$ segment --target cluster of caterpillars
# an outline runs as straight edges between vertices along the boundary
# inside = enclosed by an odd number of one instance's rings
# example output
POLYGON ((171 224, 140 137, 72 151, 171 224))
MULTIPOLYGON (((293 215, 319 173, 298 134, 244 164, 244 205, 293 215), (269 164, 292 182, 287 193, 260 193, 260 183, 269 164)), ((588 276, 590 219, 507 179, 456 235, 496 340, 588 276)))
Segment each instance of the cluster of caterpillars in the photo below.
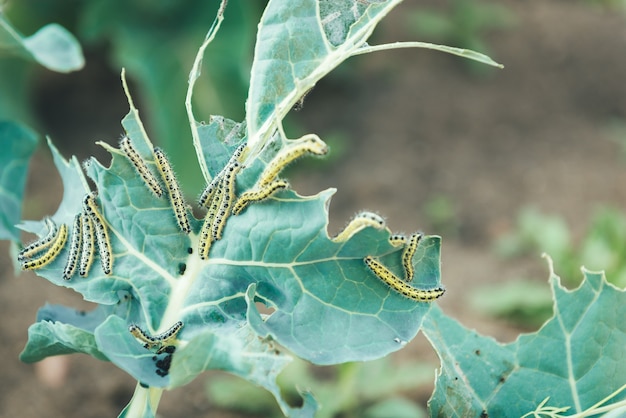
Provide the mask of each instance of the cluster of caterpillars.
MULTIPOLYGON (((290 187, 286 180, 278 178, 281 171, 292 162, 305 154, 324 155, 329 151, 327 145, 316 136, 311 135, 291 143, 281 150, 267 165, 252 188, 240 194, 236 191, 236 179, 243 166, 242 157, 246 151, 246 143, 240 144, 224 167, 203 191, 199 199, 199 205, 208 209, 200 234, 198 248, 201 259, 207 260, 212 243, 221 239, 224 228, 229 217, 241 214, 250 204, 263 201, 278 191, 290 187)), ((62 251, 69 237, 70 245, 66 264, 63 270, 63 279, 70 280, 78 269, 79 276, 86 277, 89 273, 97 247, 104 274, 111 275, 113 266, 113 254, 107 227, 96 200, 98 195, 90 191, 83 199, 81 212, 74 217, 70 233, 66 224, 57 225, 50 217, 44 219, 48 230, 46 235, 21 250, 17 258, 24 270, 41 268, 52 262, 62 251)), ((166 156, 160 148, 153 148, 153 159, 160 176, 160 181, 142 157, 133 146, 130 138, 124 136, 120 142, 120 148, 150 191, 158 198, 162 198, 166 190, 179 228, 185 235, 191 232, 187 208, 180 187, 166 156)), ((364 257, 364 262, 373 274, 390 287, 404 296, 417 301, 430 302, 440 297, 446 291, 442 288, 420 289, 410 285, 414 275, 413 259, 421 238, 421 234, 412 234, 409 239, 402 235, 392 235, 389 242, 396 247, 403 247, 401 257, 405 277, 399 277, 371 256, 364 257)), ((166 353, 166 357, 157 363, 157 373, 163 376, 168 372, 177 336, 184 324, 179 320, 165 332, 152 336, 135 324, 129 325, 129 331, 143 347, 157 354, 166 353)), ((337 243, 345 242, 364 228, 384 229, 385 223, 381 216, 368 212, 361 212, 332 240, 337 243)))
MULTIPOLYGON (((391 235, 389 239, 391 245, 395 247, 403 247, 401 258, 403 267, 404 277, 400 278, 384 265, 370 256, 364 257, 364 263, 375 276, 395 291, 410 299, 422 302, 431 302, 442 296, 445 292, 445 288, 441 287, 430 289, 422 289, 411 286, 410 283, 413 279, 415 274, 413 263, 413 259, 422 236, 421 234, 415 233, 410 236, 408 240, 405 235, 397 234, 391 235)), ((369 212, 361 212, 351 220, 345 228, 335 237, 332 240, 337 243, 344 242, 360 231, 366 228, 374 228, 380 230, 385 227, 385 222, 383 218, 376 214, 369 212)))
MULTIPOLYGON (((212 243, 221 239, 226 222, 231 215, 238 215, 244 211, 249 204, 265 200, 279 190, 289 187, 287 181, 276 178, 285 167, 296 159, 306 154, 325 155, 328 151, 326 144, 317 137, 309 137, 291 144, 278 153, 267 165, 253 188, 238 196, 236 189, 236 177, 243 167, 241 159, 246 149, 245 142, 238 147, 224 167, 207 186, 199 197, 199 205, 208 209, 200 233, 198 252, 201 259, 207 260, 212 243)), ((163 333, 152 336, 135 324, 129 325, 129 331, 145 348, 158 354, 166 353, 166 358, 156 361, 158 375, 164 376, 167 374, 175 348, 173 344, 179 331, 183 328, 183 323, 179 321, 163 333)), ((155 161, 167 190, 178 225, 182 232, 189 234, 190 230, 186 207, 177 181, 165 155, 160 149, 154 148, 155 161)), ((164 194, 159 182, 147 166, 145 162, 133 147, 129 138, 125 137, 121 142, 120 146, 146 185, 157 198, 164 194)), ((185 269, 179 267, 183 274, 185 269)))
MULTIPOLYGON (((84 277, 88 275, 94 258, 94 254, 97 246, 103 272, 107 275, 112 274, 113 255, 106 225, 97 205, 95 192, 90 192, 83 198, 83 211, 75 216, 72 226, 68 256, 63 272, 64 280, 70 280, 78 268, 80 276, 84 277)), ((23 248, 17 256, 23 270, 39 269, 53 262, 64 248, 68 237, 68 227, 65 223, 59 226, 48 216, 45 220, 48 231, 45 236, 23 248)))
POLYGON ((231 215, 240 215, 249 204, 267 199, 279 190, 289 188, 289 183, 277 177, 285 167, 298 158, 306 154, 325 155, 328 151, 327 145, 316 136, 309 136, 293 143, 282 149, 266 166, 253 187, 238 196, 236 192, 236 178, 242 167, 241 158, 246 149, 246 144, 241 144, 235 151, 225 166, 213 179, 202 193, 199 199, 199 205, 208 209, 200 234, 199 243, 199 255, 201 259, 207 260, 212 243, 221 239, 224 226, 231 215))

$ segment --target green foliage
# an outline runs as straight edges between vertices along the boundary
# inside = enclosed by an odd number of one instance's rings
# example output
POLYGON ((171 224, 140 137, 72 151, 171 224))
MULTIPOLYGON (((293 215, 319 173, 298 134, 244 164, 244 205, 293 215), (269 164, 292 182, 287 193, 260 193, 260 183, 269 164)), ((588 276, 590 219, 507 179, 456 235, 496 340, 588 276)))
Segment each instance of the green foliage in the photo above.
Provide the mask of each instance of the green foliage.
MULTIPOLYGON (((502 344, 466 329, 435 306, 428 312, 422 329, 440 356, 442 367, 429 407, 443 416, 477 416, 483 411, 490 416, 521 416, 536 409, 540 402, 549 397, 546 406, 562 408, 569 407, 568 412, 579 412, 597 408, 598 401, 616 392, 624 383, 626 368, 623 358, 626 341, 626 323, 622 320, 626 314, 626 293, 607 283, 603 274, 584 270, 584 282, 573 292, 561 287, 559 278, 552 272, 550 280, 555 301, 553 317, 536 333, 521 335, 514 343, 502 344)), ((626 392, 621 392, 612 400, 626 403, 626 392)))
POLYGON ((84 59, 81 48, 77 40, 66 30, 62 26, 55 24, 50 24, 43 27, 31 36, 25 37, 12 27, 0 11, 0 52, 8 52, 34 61, 51 70, 59 72, 69 72, 81 69, 84 65, 84 59))
MULTIPOLYGON (((581 264, 590 269, 606 271, 610 281, 620 287, 626 286, 626 216, 621 212, 611 208, 603 207, 595 211, 585 235, 579 244, 575 243, 570 234, 568 226, 562 218, 558 216, 545 215, 533 208, 526 208, 519 213, 517 229, 512 233, 500 239, 496 245, 496 251, 505 256, 519 256, 530 252, 538 254, 544 252, 550 255, 564 276, 572 278, 577 276, 581 264)), ((568 284, 577 284, 573 278, 568 284)))
MULTIPOLYGON (((505 257, 518 257, 528 254, 549 254, 569 285, 579 285, 578 278, 581 264, 590 269, 605 271, 610 282, 620 287, 626 287, 626 216, 618 210, 605 207, 596 210, 584 236, 579 243, 574 242, 567 225, 562 217, 554 215, 546 215, 533 208, 526 208, 520 211, 515 231, 499 239, 495 247, 496 252, 505 257)), ((499 284, 476 288, 472 293, 472 305, 478 310, 493 316, 505 318, 525 327, 534 327, 540 325, 549 315, 552 302, 547 293, 536 280, 529 278, 522 278, 514 282, 499 284)))
POLYGON ((45 25, 30 36, 24 36, 8 21, 0 5, 0 120, 15 120, 21 123, 32 123, 28 101, 28 87, 32 74, 32 64, 37 63, 49 70, 65 73, 80 70, 84 65, 84 59, 81 47, 78 42, 68 31, 58 24, 53 23, 45 25))
MULTIPOLYGON (((137 380, 136 392, 120 417, 154 417, 163 391, 184 385, 206 370, 223 370, 271 392, 283 414, 293 417, 313 417, 319 404, 309 391, 299 392, 295 403, 283 396, 294 384, 281 388, 276 380, 295 356, 319 365, 340 364, 335 386, 327 388, 300 372, 297 383, 310 383, 328 407, 321 416, 354 410, 360 394, 367 406, 359 411, 366 417, 417 416, 417 410, 405 402, 380 402, 382 396, 415 384, 420 365, 401 371, 390 381, 375 364, 360 366, 350 362, 378 359, 405 346, 422 328, 443 362, 429 406, 432 416, 521 415, 532 411, 593 410, 622 407, 626 396, 621 389, 626 366, 623 361, 626 340, 624 292, 606 283, 603 275, 587 271, 580 289, 567 292, 553 273, 551 280, 555 303, 554 316, 537 333, 521 336, 515 343, 503 345, 465 328, 447 316, 435 304, 413 301, 390 289, 364 266, 363 257, 374 256, 397 275, 403 270, 402 249, 389 244, 390 230, 383 225, 359 228, 342 241, 328 237, 328 207, 334 188, 306 197, 291 189, 281 190, 264 201, 251 203, 241 214, 226 218, 222 238, 212 243, 208 259, 201 259, 198 249, 203 219, 196 219, 186 205, 178 215, 190 218, 191 234, 180 230, 169 199, 153 195, 122 150, 100 143, 112 156, 110 167, 91 158, 82 167, 74 156, 66 161, 49 140, 48 144, 64 186, 64 195, 53 221, 70 226, 92 184, 96 186, 100 211, 109 234, 114 262, 111 276, 95 265, 87 278, 61 279, 69 249, 36 272, 54 284, 70 288, 99 307, 85 313, 63 306, 47 305, 40 310, 20 359, 29 363, 57 354, 84 353, 116 365, 137 380), (184 325, 162 351, 145 342, 179 321, 184 325), (139 342, 130 324, 136 324, 149 335, 139 342), (380 379, 381 388, 373 391, 368 382, 380 379)), ((201 69, 204 51, 217 34, 223 19, 222 7, 206 36, 191 70, 185 105, 194 151, 205 183, 217 177, 241 143, 247 144, 240 158, 241 170, 235 177, 236 196, 251 190, 276 155, 297 142, 286 136, 281 123, 294 104, 325 75, 351 56, 384 49, 420 47, 448 52, 498 66, 486 56, 470 51, 417 42, 370 46, 366 42, 379 21, 401 1, 369 2, 347 0, 336 2, 270 0, 259 24, 244 123, 213 115, 207 123, 196 121, 191 97, 201 69)), ((428 289, 440 285, 440 236, 424 236, 408 261, 416 272, 412 285, 428 289)), ((155 165, 153 148, 125 84, 130 110, 121 124, 151 171, 155 165)), ((42 236, 45 232, 44 221, 23 221, 22 229, 42 236)), ((298 140, 320 140, 313 133, 298 140)))
POLYGON ((37 144, 37 138, 34 132, 16 123, 0 120, 0 145, 3 151, 0 155, 0 239, 10 239, 16 242, 20 240, 19 233, 15 226, 21 218, 21 210, 25 184, 30 158, 37 144))

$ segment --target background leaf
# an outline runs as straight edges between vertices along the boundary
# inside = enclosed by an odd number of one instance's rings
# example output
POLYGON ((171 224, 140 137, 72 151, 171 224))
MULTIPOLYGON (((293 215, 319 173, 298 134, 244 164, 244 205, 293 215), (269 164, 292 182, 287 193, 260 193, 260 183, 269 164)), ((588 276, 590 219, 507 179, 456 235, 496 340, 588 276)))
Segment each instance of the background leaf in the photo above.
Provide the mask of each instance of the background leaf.
POLYGON ((53 23, 43 27, 31 36, 24 37, 13 27, 0 12, 0 48, 33 60, 50 70, 65 73, 81 69, 84 65, 84 59, 80 45, 73 35, 61 26, 53 23))
POLYGON ((37 135, 29 129, 15 122, 0 121, 0 145, 3 151, 0 155, 0 239, 9 239, 19 242, 20 237, 15 225, 19 223, 21 217, 22 203, 30 159, 37 145, 37 135))
MULTIPOLYGON (((591 407, 626 383, 626 365, 623 360, 626 346, 626 325, 623 320, 626 314, 626 293, 607 283, 603 274, 583 270, 585 280, 577 290, 569 291, 561 287, 559 278, 552 273, 550 280, 555 300, 553 317, 538 332, 520 336, 514 343, 502 344, 467 329, 434 306, 424 320, 423 331, 439 354, 442 366, 429 406, 432 414, 442 414, 448 416, 479 416, 483 410, 490 416, 521 416, 535 409, 540 401, 548 397, 547 406, 570 407, 568 414, 579 412, 591 407)), ((626 393, 620 393, 613 401, 626 399, 626 393)))

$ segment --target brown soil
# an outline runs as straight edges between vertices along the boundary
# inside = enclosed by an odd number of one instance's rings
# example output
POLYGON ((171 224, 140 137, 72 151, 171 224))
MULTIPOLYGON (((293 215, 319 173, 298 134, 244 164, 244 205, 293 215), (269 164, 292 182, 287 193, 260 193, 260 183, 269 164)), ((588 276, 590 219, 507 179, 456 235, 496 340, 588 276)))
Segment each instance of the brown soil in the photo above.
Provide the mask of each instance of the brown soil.
MULTIPOLYGON (((491 251, 495 239, 513 228, 519 208, 531 205, 564 218, 576 236, 580 236, 595 208, 603 203, 619 208, 626 207, 626 168, 621 157, 623 151, 607 129, 613 120, 626 120, 626 27, 624 14, 591 8, 581 1, 519 2, 501 1, 515 13, 516 27, 487 35, 491 56, 507 66, 504 70, 492 71, 486 76, 471 75, 462 59, 424 50, 403 50, 352 59, 351 68, 325 79, 307 99, 304 110, 296 116, 300 125, 324 138, 341 134, 345 150, 334 164, 305 173, 295 171, 293 182, 301 193, 313 193, 328 186, 339 188, 331 206, 331 231, 335 231, 362 207, 384 214, 393 230, 412 232, 417 229, 443 236, 443 280, 449 292, 440 302, 443 309, 469 327, 508 342, 520 332, 503 322, 483 317, 468 308, 467 293, 480 284, 495 283, 521 276, 547 280, 548 268, 538 254, 523 260, 502 260, 491 251), (434 227, 424 204, 444 195, 453 206, 457 227, 452 231, 434 227)), ((14 276, 9 259, 7 242, 0 243, 0 311, 6 319, 0 323, 0 356, 6 360, 0 385, 0 417, 33 417, 44 416, 89 417, 116 416, 133 394, 133 379, 111 365, 81 355, 69 356, 68 376, 58 388, 44 384, 34 366, 20 363, 18 359, 37 309, 46 302, 85 306, 77 294, 53 286, 31 273, 14 276)), ((31 220, 55 211, 62 190, 47 153, 41 149, 32 166, 24 217, 31 220)), ((159 410, 159 416, 243 416, 216 410, 204 394, 204 376, 184 388, 165 394, 159 410)), ((126 111, 123 96, 109 102, 120 112, 104 123, 84 126, 80 137, 101 139, 103 135, 117 136, 120 118, 126 111)), ((406 4, 390 16, 378 41, 416 38, 406 32, 402 12, 415 6, 406 4)), ((436 364, 436 357, 420 336, 397 356, 398 361, 415 357, 436 364)), ((116 74, 103 77, 97 70, 97 80, 111 84, 108 90, 118 95, 116 74)), ((50 132, 53 137, 79 137, 77 132, 50 132)), ((425 402, 429 388, 413 397, 425 402)), ((73 151, 84 159, 88 150, 73 151)), ((99 82, 102 95, 108 91, 99 82)))

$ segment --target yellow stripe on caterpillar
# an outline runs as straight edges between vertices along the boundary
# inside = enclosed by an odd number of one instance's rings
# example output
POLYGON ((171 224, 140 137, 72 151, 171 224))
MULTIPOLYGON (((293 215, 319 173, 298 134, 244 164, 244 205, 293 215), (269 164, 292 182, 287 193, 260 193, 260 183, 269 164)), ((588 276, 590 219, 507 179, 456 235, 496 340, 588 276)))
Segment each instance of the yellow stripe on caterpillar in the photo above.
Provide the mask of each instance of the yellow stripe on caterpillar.
POLYGON ((61 224, 56 235, 53 240, 52 245, 42 254, 37 258, 22 262, 21 266, 23 270, 29 270, 42 268, 52 262, 61 252, 67 240, 67 224, 61 224))
POLYGON ((47 216, 44 220, 46 224, 48 230, 47 234, 43 237, 31 243, 25 247, 19 252, 16 259, 20 262, 24 261, 25 259, 33 256, 47 248, 51 246, 58 232, 58 228, 52 219, 47 216))
POLYGON ((156 146, 153 151, 155 156, 155 160, 163 180, 167 187, 170 198, 171 205, 175 215, 177 223, 182 232, 186 234, 190 234, 191 230, 186 208, 182 193, 169 161, 163 151, 156 146))
POLYGON ((314 135, 310 135, 283 148, 267 165, 257 182, 256 188, 261 189, 273 182, 282 170, 293 161, 306 154, 324 155, 328 153, 328 146, 318 137, 314 135))
POLYGON ((402 254, 402 262, 406 277, 406 281, 409 282, 413 280, 414 274, 413 259, 420 240, 421 240, 422 234, 416 233, 410 236, 408 243, 404 250, 402 254))
POLYGON ((355 216, 339 234, 332 239, 333 242, 344 242, 348 240, 357 233, 366 228, 370 227, 379 230, 385 228, 385 220, 380 216, 371 212, 361 212, 355 216))
POLYGON ((85 278, 88 274, 92 264, 94 256, 95 247, 93 227, 93 222, 88 214, 84 212, 81 215, 81 228, 82 242, 79 266, 79 275, 85 278))
POLYGON ((223 170, 215 176, 209 184, 204 190, 200 196, 198 200, 199 206, 207 207, 205 206, 209 204, 218 186, 222 180, 224 176, 225 172, 231 166, 235 163, 241 163, 240 158, 246 148, 246 143, 243 143, 236 148, 228 162, 225 166, 223 170))
POLYGON ((365 265, 371 270, 373 274, 395 291, 410 299, 421 302, 430 302, 435 300, 440 297, 445 293, 445 289, 441 287, 427 290, 415 288, 402 280, 378 261, 374 260, 370 255, 364 258, 365 265))
POLYGON ((231 213, 235 196, 236 180, 236 176, 242 167, 236 160, 224 170, 222 186, 223 190, 223 195, 218 209, 215 215, 212 228, 212 239, 215 241, 220 240, 222 236, 222 232, 227 220, 231 213))
POLYGON ((165 351, 166 347, 172 344, 180 330, 183 328, 183 321, 177 321, 174 325, 164 332, 154 336, 150 336, 137 325, 132 323, 129 327, 129 332, 142 344, 144 348, 154 351, 156 348, 156 353, 159 354, 165 351))
POLYGON ((239 215, 250 203, 257 202, 267 199, 279 190, 289 188, 289 183, 283 180, 277 180, 270 183, 266 186, 264 188, 251 190, 243 193, 239 198, 235 204, 232 211, 233 215, 239 215))
POLYGON ((73 226, 70 242, 70 246, 66 263, 63 273, 63 278, 66 280, 70 280, 74 274, 77 266, 82 244, 82 219, 80 213, 75 216, 73 226))
POLYGON ((112 273, 113 255, 108 232, 103 216, 100 212, 95 199, 97 193, 93 192, 89 192, 85 197, 83 201, 83 207, 85 212, 91 219, 95 232, 96 240, 100 257, 102 269, 105 275, 109 275, 112 273))
POLYGON ((204 260, 208 259, 210 248, 213 241, 213 226, 217 212, 218 211, 224 196, 224 192, 223 183, 220 183, 212 197, 200 234, 199 241, 199 254, 201 259, 204 260))
POLYGON ((148 188, 156 197, 161 197, 163 193, 161 186, 157 178, 148 167, 144 159, 139 154, 133 146, 129 136, 124 136, 120 142, 120 147, 148 188))

